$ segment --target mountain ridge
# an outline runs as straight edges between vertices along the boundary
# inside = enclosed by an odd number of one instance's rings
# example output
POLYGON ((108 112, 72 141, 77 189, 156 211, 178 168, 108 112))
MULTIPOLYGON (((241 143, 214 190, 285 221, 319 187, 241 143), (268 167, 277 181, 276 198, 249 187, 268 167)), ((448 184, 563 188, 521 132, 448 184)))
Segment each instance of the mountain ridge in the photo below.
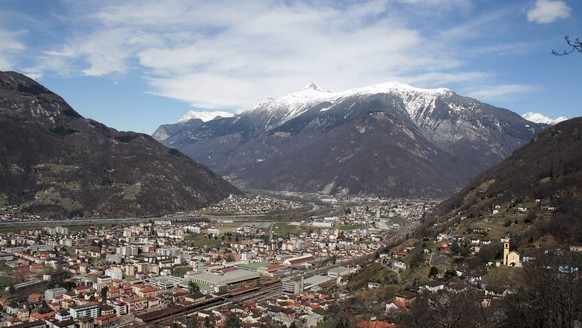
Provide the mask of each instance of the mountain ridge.
POLYGON ((187 155, 216 170, 241 186, 255 188, 347 194, 364 194, 400 197, 424 197, 422 180, 427 190, 440 191, 425 193, 433 197, 446 197, 484 169, 498 163, 516 148, 544 129, 546 125, 529 122, 513 112, 482 103, 474 99, 460 96, 448 89, 419 89, 400 83, 393 82, 338 92, 325 91, 320 87, 309 87, 276 99, 268 99, 231 118, 224 118, 190 126, 163 125, 154 135, 166 133, 168 137, 160 141, 167 145, 181 150, 187 155), (288 161, 299 162, 306 169, 302 172, 295 172, 288 161), (376 175, 366 173, 366 161, 380 173, 376 175), (415 178, 407 177, 404 168, 415 168, 415 178), (438 164, 436 168, 424 160, 429 154, 438 164), (405 156, 399 159, 391 155, 413 153, 421 157, 405 156), (347 157, 359 159, 359 163, 350 167, 347 157), (393 188, 378 187, 379 180, 393 188), (334 174, 319 174, 321 167, 334 174), (380 170, 381 165, 387 165, 391 169, 380 170), (448 182, 436 183, 445 177, 448 182), (434 172, 429 176, 422 176, 427 172, 434 172), (422 183, 416 187, 411 181, 422 183))
POLYGON ((60 97, 33 80, 17 72, 0 72, 0 202, 12 204, 20 204, 22 212, 56 217, 71 216, 157 216, 202 207, 212 202, 216 202, 239 190, 205 167, 198 164, 175 149, 170 149, 158 143, 150 136, 133 132, 120 132, 95 121, 83 118, 60 97))

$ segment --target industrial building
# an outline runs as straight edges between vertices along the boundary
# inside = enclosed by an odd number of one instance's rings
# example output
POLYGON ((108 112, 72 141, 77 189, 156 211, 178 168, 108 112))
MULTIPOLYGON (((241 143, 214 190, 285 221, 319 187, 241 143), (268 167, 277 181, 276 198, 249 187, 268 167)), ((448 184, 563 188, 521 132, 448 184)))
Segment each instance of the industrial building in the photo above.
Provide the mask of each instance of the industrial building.
POLYGON ((215 287, 216 286, 230 286, 245 282, 249 282, 258 280, 261 276, 259 273, 253 271, 236 269, 227 272, 219 273, 212 273, 206 272, 195 274, 186 274, 184 278, 187 280, 195 282, 199 284, 203 284, 215 287))

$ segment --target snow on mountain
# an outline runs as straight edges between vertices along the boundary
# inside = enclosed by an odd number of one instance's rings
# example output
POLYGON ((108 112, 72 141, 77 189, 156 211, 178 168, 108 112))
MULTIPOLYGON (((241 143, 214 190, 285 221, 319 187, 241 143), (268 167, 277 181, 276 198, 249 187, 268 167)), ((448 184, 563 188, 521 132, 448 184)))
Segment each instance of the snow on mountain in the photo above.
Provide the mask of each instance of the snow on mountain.
POLYGON ((563 117, 559 117, 555 119, 553 119, 540 113, 528 112, 524 114, 523 113, 522 117, 530 122, 548 124, 553 125, 566 120, 569 118, 563 117))
POLYGON ((378 84, 360 88, 356 88, 338 92, 327 90, 316 84, 312 83, 307 84, 303 89, 286 95, 277 99, 269 98, 262 101, 250 111, 258 114, 267 115, 274 118, 269 121, 268 127, 279 125, 284 123, 302 114, 316 104, 327 102, 331 105, 321 109, 322 112, 327 110, 335 104, 349 97, 364 97, 376 94, 393 94, 398 96, 405 100, 406 109, 411 117, 415 117, 420 109, 430 107, 438 96, 454 94, 451 90, 445 88, 431 89, 416 88, 406 84, 397 82, 387 82, 389 83, 378 84))
POLYGON ((195 159, 247 187, 263 189, 339 193, 410 196, 448 195, 483 170, 496 164, 547 126, 530 122, 513 112, 461 96, 446 88, 422 89, 395 81, 337 92, 327 90, 312 83, 299 90, 277 98, 265 99, 252 108, 231 118, 204 123, 198 120, 183 124, 162 126, 154 137, 166 145, 180 150, 195 159))
POLYGON ((212 120, 218 117, 230 117, 234 115, 233 113, 221 111, 214 111, 210 112, 206 111, 200 112, 190 111, 182 117, 176 122, 179 123, 184 123, 189 121, 193 119, 199 119, 205 122, 211 121, 212 120))

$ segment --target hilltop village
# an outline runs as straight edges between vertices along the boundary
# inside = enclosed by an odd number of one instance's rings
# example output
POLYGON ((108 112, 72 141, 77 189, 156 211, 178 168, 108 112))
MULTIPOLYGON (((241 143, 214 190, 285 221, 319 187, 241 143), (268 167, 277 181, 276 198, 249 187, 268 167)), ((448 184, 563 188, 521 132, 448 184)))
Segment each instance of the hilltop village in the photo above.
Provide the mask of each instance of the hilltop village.
MULTIPOLYGON (((174 318, 180 318, 183 325, 192 320, 219 327, 226 322, 229 313, 235 313, 245 325, 251 326, 303 324, 311 328, 324 321, 329 310, 337 308, 337 300, 346 297, 344 288, 350 277, 372 262, 378 251, 391 241, 409 234, 424 212, 435 206, 434 202, 417 201, 357 200, 341 206, 332 201, 329 207, 336 215, 305 218, 299 221, 271 222, 267 214, 296 210, 305 206, 299 202, 263 196, 251 197, 231 196, 220 203, 196 213, 188 219, 154 219, 137 224, 128 222, 85 227, 40 226, 2 234, 0 238, 2 273, 0 287, 4 287, 4 296, 0 301, 4 314, 0 319, 3 326, 22 327, 79 327, 171 324, 174 318), (262 214, 252 222, 232 219, 249 214, 262 214), (201 217, 202 213, 216 213, 212 220, 201 217)), ((3 222, 19 222, 24 219, 14 217, 5 211, 2 218, 3 222)))

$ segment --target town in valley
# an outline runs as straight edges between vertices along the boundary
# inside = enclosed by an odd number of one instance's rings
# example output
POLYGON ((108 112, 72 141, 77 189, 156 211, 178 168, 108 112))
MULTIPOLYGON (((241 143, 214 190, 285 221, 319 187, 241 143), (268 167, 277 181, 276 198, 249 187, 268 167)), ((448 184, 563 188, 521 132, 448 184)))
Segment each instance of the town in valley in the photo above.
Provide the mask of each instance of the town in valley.
MULTIPOLYGON (((39 217, 16 215, 17 206, 3 206, 0 262, 3 268, 0 285, 3 289, 1 322, 4 326, 23 327, 55 327, 190 326, 198 324, 214 327, 224 326, 232 313, 244 326, 291 326, 314 327, 333 315, 348 297, 351 277, 372 264, 384 266, 392 275, 407 268, 406 260, 396 254, 381 253, 387 247, 408 237, 426 212, 434 208, 436 201, 357 198, 310 197, 242 196, 232 195, 219 203, 194 212, 160 218, 138 219, 93 219, 89 225, 81 218, 53 221, 39 217)), ((366 321, 387 317, 388 303, 376 302, 366 321)), ((365 289, 377 289, 384 281, 374 279, 365 282, 365 289)))

